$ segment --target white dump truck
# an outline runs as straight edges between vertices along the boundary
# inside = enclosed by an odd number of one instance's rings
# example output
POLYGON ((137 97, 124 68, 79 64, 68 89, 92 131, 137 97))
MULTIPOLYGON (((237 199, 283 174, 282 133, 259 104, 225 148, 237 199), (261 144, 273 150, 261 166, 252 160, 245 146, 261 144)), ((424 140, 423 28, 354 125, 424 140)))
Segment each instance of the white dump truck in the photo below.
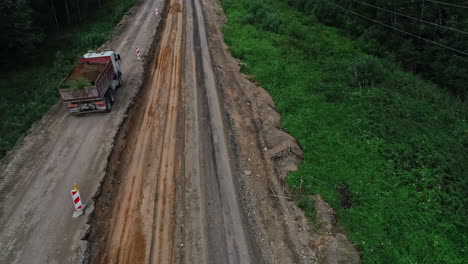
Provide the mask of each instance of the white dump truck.
POLYGON ((78 64, 62 82, 59 86, 59 92, 62 100, 72 114, 77 114, 91 112, 110 112, 114 101, 114 91, 122 84, 122 75, 119 63, 120 59, 120 55, 111 50, 97 51, 90 51, 84 55, 78 60, 78 64))

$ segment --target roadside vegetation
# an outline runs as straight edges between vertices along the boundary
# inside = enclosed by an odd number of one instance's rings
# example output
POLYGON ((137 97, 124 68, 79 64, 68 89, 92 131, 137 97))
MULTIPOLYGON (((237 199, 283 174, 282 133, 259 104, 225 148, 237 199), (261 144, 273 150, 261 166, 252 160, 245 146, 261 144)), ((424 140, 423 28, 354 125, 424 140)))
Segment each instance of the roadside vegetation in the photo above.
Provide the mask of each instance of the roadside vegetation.
POLYGON ((32 3, 25 0, 14 1, 8 0, 0 2, 0 10, 3 15, 0 21, 0 29, 7 34, 2 35, 0 58, 2 62, 0 74, 1 81, 0 94, 0 158, 4 157, 7 151, 12 149, 21 137, 26 133, 33 123, 41 118, 58 100, 58 85, 66 76, 76 62, 78 57, 88 50, 97 48, 109 38, 117 24, 128 9, 133 6, 136 0, 128 0, 48 1, 36 1, 32 3))
POLYGON ((415 73, 449 91, 455 96, 465 100, 468 96, 468 2, 457 0, 421 0, 415 1, 397 0, 285 0, 289 5, 306 14, 313 15, 322 23, 340 28, 349 36, 356 39, 363 50, 367 53, 379 57, 392 57, 406 69, 415 73))
POLYGON ((351 40, 344 31, 318 23, 315 16, 301 12, 280 0, 221 0, 227 17, 224 37, 233 55, 242 61, 242 71, 250 75, 272 95, 282 116, 281 128, 298 138, 305 155, 300 171, 288 174, 287 181, 308 216, 314 216, 310 195, 318 193, 338 211, 340 223, 346 227, 352 240, 362 253, 363 263, 467 263, 467 213, 468 127, 466 123, 467 105, 446 89, 424 80, 418 76, 404 71, 387 50, 380 58, 365 53, 368 49, 385 50, 378 42, 368 41, 364 50, 361 40, 351 40))

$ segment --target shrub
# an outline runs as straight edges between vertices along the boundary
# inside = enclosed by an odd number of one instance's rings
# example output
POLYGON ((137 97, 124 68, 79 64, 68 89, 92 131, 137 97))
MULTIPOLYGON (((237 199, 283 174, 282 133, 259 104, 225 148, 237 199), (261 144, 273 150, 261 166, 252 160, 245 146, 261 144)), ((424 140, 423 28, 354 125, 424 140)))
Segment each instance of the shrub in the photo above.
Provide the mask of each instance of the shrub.
POLYGON ((83 89, 85 87, 92 86, 92 82, 85 78, 77 78, 79 79, 71 80, 67 81, 62 84, 60 88, 65 89, 70 89, 76 91, 83 89))
POLYGON ((378 84, 384 80, 385 76, 385 69, 380 61, 373 57, 369 56, 365 56, 365 57, 356 62, 353 67, 354 75, 354 83, 357 83, 361 87, 372 85, 371 86, 378 84))
POLYGON ((282 23, 282 22, 278 17, 276 14, 269 13, 262 22, 262 27, 263 29, 271 32, 278 33, 280 27, 282 23))

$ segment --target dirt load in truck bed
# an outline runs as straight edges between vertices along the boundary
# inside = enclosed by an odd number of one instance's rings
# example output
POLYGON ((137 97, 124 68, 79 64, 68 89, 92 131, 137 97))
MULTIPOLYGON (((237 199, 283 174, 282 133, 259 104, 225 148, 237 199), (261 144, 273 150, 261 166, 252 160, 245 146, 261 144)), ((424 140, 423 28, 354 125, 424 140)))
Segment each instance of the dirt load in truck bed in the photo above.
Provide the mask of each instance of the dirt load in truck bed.
POLYGON ((84 78, 92 82, 93 86, 101 71, 102 73, 107 63, 97 63, 85 62, 77 65, 72 71, 70 75, 66 80, 67 81, 73 80, 77 80, 81 78, 84 78))

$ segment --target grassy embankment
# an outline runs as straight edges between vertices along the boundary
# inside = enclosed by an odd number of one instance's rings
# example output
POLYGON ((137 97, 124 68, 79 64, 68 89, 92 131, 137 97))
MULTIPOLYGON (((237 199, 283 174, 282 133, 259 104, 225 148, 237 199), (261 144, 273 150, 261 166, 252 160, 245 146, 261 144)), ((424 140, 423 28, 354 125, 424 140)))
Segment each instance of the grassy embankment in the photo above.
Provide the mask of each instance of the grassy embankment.
POLYGON ((57 85, 66 75, 76 62, 78 57, 88 50, 96 48, 106 41, 112 33, 115 27, 127 10, 133 6, 136 0, 106 0, 101 9, 94 9, 93 13, 88 13, 83 24, 78 27, 63 27, 59 32, 51 33, 44 43, 37 50, 37 55, 33 56, 27 65, 10 70, 3 70, 0 74, 2 85, 0 89, 0 159, 4 156, 7 151, 13 148, 16 143, 35 121, 39 120, 58 99, 57 85))
POLYGON ((314 210, 309 194, 319 193, 338 211, 340 221, 347 229, 351 238, 363 255, 364 263, 467 263, 466 209, 468 127, 466 123, 466 105, 452 97, 442 89, 400 69, 391 59, 370 57, 360 50, 362 43, 347 38, 337 29, 320 25, 314 19, 296 11, 280 1, 222 0, 228 23, 223 33, 233 55, 244 62, 243 72, 250 74, 272 95, 283 118, 281 127, 298 139, 306 155, 299 171, 288 175, 288 183, 297 195, 298 204, 313 218, 314 210))

